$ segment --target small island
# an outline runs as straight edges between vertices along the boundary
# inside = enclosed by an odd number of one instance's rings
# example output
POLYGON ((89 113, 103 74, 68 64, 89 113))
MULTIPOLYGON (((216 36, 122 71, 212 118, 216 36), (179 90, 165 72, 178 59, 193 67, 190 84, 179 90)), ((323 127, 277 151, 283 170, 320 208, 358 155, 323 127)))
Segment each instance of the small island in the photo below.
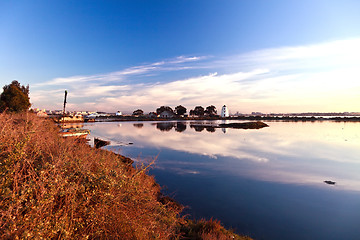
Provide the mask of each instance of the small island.
POLYGON ((192 123, 191 126, 195 128, 198 127, 200 127, 205 128, 203 127, 210 128, 224 128, 243 129, 259 129, 270 126, 265 123, 260 121, 255 121, 257 122, 250 122, 232 123, 214 124, 207 124, 202 122, 192 123))
POLYGON ((237 123, 219 124, 218 127, 221 128, 226 128, 243 129, 258 129, 266 127, 270 127, 266 123, 258 121, 254 122, 249 122, 237 123))

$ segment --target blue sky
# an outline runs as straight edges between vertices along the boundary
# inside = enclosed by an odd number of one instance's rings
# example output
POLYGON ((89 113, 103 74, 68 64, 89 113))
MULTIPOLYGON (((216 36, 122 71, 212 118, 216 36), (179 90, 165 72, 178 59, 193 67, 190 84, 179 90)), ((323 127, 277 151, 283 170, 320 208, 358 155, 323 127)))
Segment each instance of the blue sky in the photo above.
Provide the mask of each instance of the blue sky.
POLYGON ((30 85, 32 107, 60 110, 65 88, 69 93, 69 110, 116 111, 131 112, 138 108, 151 112, 161 105, 177 106, 181 104, 191 109, 198 105, 206 106, 214 104, 219 110, 225 103, 233 113, 237 111, 245 113, 255 111, 268 112, 330 112, 359 111, 360 89, 360 2, 347 0, 340 1, 330 0, 282 0, 192 1, 188 0, 154 1, 149 0, 109 1, 47 1, 43 0, 23 1, 2 0, 0 4, 0 82, 2 86, 16 79, 21 83, 30 85))

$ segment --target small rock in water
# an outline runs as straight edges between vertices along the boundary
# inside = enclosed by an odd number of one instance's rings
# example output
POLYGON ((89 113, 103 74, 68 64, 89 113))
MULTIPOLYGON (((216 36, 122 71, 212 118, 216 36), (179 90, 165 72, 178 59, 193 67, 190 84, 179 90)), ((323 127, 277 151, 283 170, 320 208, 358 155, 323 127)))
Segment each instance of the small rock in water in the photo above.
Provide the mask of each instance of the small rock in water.
POLYGON ((94 138, 94 145, 96 148, 100 148, 104 146, 106 146, 110 144, 110 141, 106 141, 98 138, 94 138))
POLYGON ((324 181, 326 184, 335 185, 336 182, 328 180, 324 181))

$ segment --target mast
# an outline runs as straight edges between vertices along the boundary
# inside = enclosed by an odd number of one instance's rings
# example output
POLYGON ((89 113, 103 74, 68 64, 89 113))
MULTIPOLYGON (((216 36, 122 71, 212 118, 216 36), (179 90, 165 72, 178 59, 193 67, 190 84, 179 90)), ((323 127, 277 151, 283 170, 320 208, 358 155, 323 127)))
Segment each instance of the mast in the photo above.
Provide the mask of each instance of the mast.
POLYGON ((65 90, 64 102, 63 111, 63 125, 64 123, 66 105, 67 101, 66 103, 67 95, 67 90, 65 90))

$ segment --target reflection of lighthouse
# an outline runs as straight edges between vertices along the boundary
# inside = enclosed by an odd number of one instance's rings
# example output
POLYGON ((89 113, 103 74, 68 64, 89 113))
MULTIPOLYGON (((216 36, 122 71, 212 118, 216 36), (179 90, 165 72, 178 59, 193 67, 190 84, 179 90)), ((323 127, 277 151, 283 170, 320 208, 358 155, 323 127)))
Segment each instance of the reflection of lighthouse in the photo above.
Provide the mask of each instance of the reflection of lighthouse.
POLYGON ((227 108, 225 104, 222 108, 221 113, 221 117, 229 117, 229 113, 227 108))

